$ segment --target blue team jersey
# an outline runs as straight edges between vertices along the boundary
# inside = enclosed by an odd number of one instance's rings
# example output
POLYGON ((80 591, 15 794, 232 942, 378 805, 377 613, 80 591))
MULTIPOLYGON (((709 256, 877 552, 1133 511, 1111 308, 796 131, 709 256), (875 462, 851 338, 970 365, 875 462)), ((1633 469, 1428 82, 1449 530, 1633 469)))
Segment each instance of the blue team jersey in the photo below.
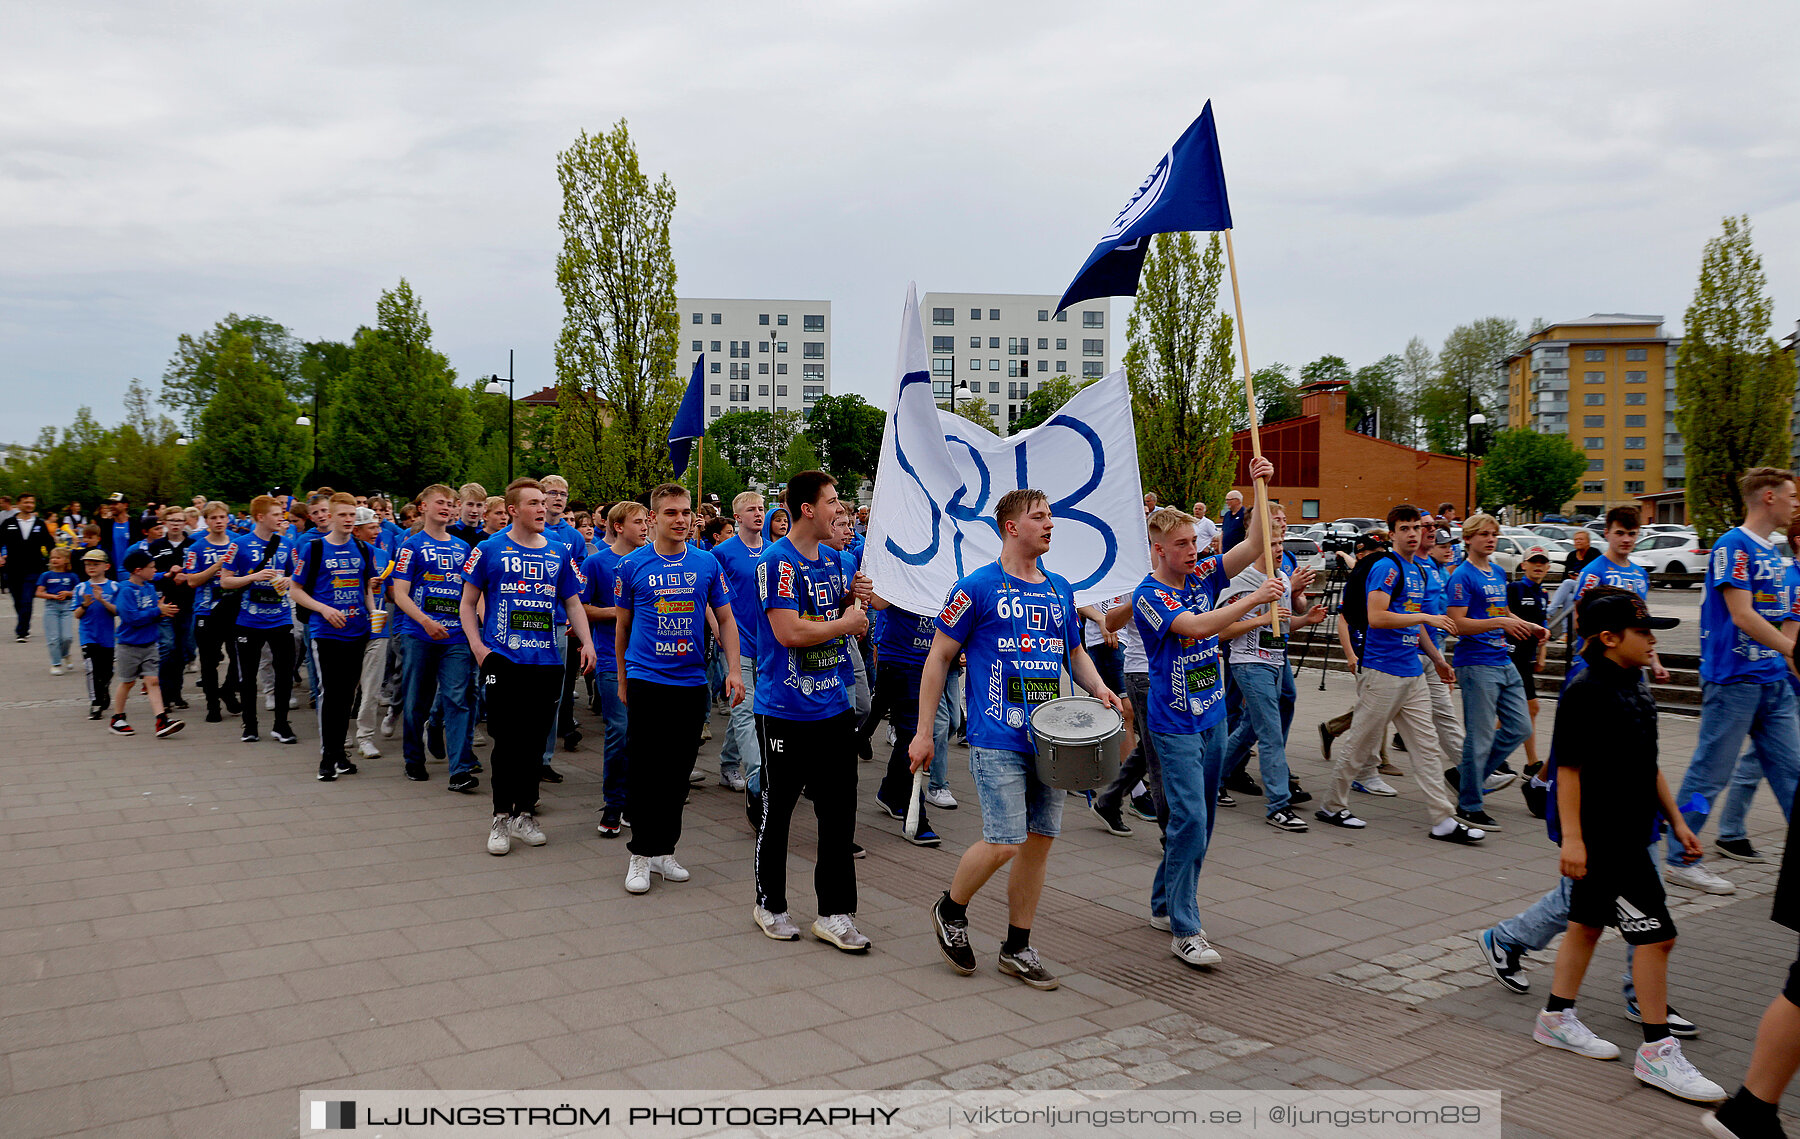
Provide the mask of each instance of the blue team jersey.
POLYGON ((1748 590, 1754 612, 1780 629, 1791 618, 1792 606, 1786 561, 1772 544, 1737 526, 1720 536, 1709 553, 1701 611, 1701 677, 1704 682, 1727 683, 1741 681, 1772 682, 1786 675, 1786 663, 1779 653, 1762 645, 1733 623, 1723 592, 1727 587, 1748 590))
POLYGON ((539 547, 525 547, 512 540, 510 529, 484 541, 468 552, 461 571, 465 582, 473 585, 485 595, 485 617, 481 634, 486 647, 518 665, 563 667, 564 655, 552 614, 569 598, 578 598, 586 591, 579 570, 566 547, 552 540, 539 547))
MULTIPOLYGON (((577 567, 583 563, 588 555, 586 543, 579 531, 564 517, 545 527, 543 533, 546 539, 561 545, 567 550, 577 567)), ((567 624, 567 612, 559 607, 553 613, 554 623, 560 626, 567 624)))
POLYGON ((839 635, 812 646, 791 649, 778 643, 767 618, 767 611, 784 610, 797 613, 802 621, 826 622, 837 618, 850 600, 851 573, 842 552, 821 544, 810 561, 784 536, 767 547, 757 565, 757 591, 762 611, 758 616, 758 643, 765 648, 758 660, 755 706, 758 714, 797 720, 823 720, 850 710, 855 677, 847 637, 839 635))
MULTIPOLYGON (((600 608, 611 608, 614 604, 617 567, 622 558, 608 546, 602 546, 582 564, 582 573, 586 581, 585 603, 600 608)), ((618 670, 615 651, 616 621, 590 622, 596 660, 596 674, 616 674, 618 670)))
MULTIPOLYGON (((182 567, 182 572, 190 575, 203 572, 226 559, 232 551, 233 543, 230 539, 215 545, 207 535, 201 534, 188 545, 182 567)), ((224 571, 222 570, 205 584, 195 589, 193 611, 197 616, 210 614, 219 599, 220 581, 224 571)))
POLYGON ((99 582, 86 581, 81 583, 74 599, 77 606, 86 601, 87 607, 78 620, 78 644, 112 648, 116 642, 114 613, 98 600, 94 599, 96 595, 116 604, 118 583, 110 579, 99 582))
MULTIPOLYGON (((245 628, 279 628, 292 623, 292 604, 284 591, 278 590, 273 582, 257 582, 244 587, 236 625, 245 628)), ((236 576, 247 576, 255 572, 264 559, 268 544, 253 532, 239 538, 231 547, 224 572, 236 576)), ((293 546, 283 537, 275 534, 268 541, 276 544, 276 551, 267 564, 285 577, 290 568, 293 546)))
MULTIPOLYGON (((1420 614, 1424 612, 1426 584, 1424 572, 1415 559, 1402 559, 1397 555, 1383 558, 1367 576, 1366 595, 1382 592, 1389 595, 1389 611, 1398 614, 1420 614)), ((1416 625, 1398 629, 1378 628, 1371 624, 1366 631, 1362 665, 1396 677, 1410 677, 1424 674, 1420 657, 1416 625)))
POLYGON ((1133 597, 1133 621, 1142 641, 1149 665, 1148 728, 1163 734, 1197 734, 1223 722, 1226 716, 1224 679, 1218 637, 1193 638, 1174 633, 1173 622, 1183 613, 1205 613, 1214 608, 1219 594, 1231 586, 1220 556, 1202 558, 1180 588, 1170 587, 1151 574, 1137 588, 1133 597))
POLYGON ((632 617, 623 669, 628 678, 680 686, 705 685, 704 647, 706 634, 705 609, 728 606, 731 592, 719 562, 712 554, 684 544, 682 555, 674 559, 658 553, 649 543, 619 560, 616 572, 614 605, 630 610, 632 617))
MULTIPOLYGON (((1450 577, 1448 604, 1452 607, 1466 607, 1467 618, 1478 620, 1499 616, 1507 606, 1507 578, 1505 572, 1491 562, 1486 573, 1476 569, 1472 563, 1463 562, 1450 577)), ((1454 666, 1504 665, 1511 661, 1507 635, 1503 630, 1494 629, 1478 634, 1461 636, 1454 651, 1453 662, 1454 666)))
POLYGON ((754 549, 735 534, 711 550, 724 569, 730 589, 733 615, 738 628, 740 657, 746 660, 757 659, 759 646, 759 628, 763 621, 756 582, 756 565, 767 544, 760 544, 754 549))
MULTIPOLYGON (((1622 567, 1611 561, 1607 554, 1603 553, 1587 564, 1577 575, 1573 589, 1576 605, 1589 590, 1602 586, 1625 589, 1648 601, 1650 584, 1647 571, 1631 562, 1622 567)), ((1574 653, 1564 677, 1563 688, 1588 665, 1582 652, 1585 645, 1585 638, 1576 637, 1574 653)))
MULTIPOLYGON (((1450 570, 1433 557, 1417 558, 1425 583, 1425 596, 1421 612, 1439 616, 1447 614, 1449 603, 1448 585, 1450 570)), ((1427 626, 1426 630, 1434 646, 1441 646, 1448 634, 1444 630, 1427 626)))
POLYGON ((1063 577, 1043 570, 1045 581, 1029 582, 1006 574, 997 561, 978 568, 959 581, 936 620, 936 628, 964 646, 967 663, 968 708, 967 735, 970 745, 1033 754, 1036 747, 1028 725, 1030 711, 1037 705, 1059 697, 1062 667, 1070 639, 1080 636, 1070 586, 1063 577))
POLYGON ((915 671, 921 670, 935 636, 936 622, 935 617, 914 613, 892 605, 884 610, 875 611, 881 617, 879 633, 874 635, 878 647, 880 664, 884 669, 891 664, 915 671))
POLYGON ((158 640, 161 615, 158 595, 153 583, 135 581, 129 575, 120 581, 113 601, 118 610, 117 638, 120 643, 132 646, 150 645, 158 640))
MULTIPOLYGON (((65 591, 73 592, 79 581, 73 573, 65 571, 48 571, 39 575, 35 587, 53 595, 65 591)), ((66 604, 73 604, 75 598, 71 597, 66 604)), ((62 605, 66 602, 58 601, 53 604, 62 605)), ((35 597, 35 588, 31 592, 35 597)))
POLYGON ((379 630, 371 618, 370 635, 372 640, 387 638, 393 633, 393 616, 395 609, 388 597, 388 588, 394 563, 387 550, 380 546, 379 542, 370 545, 375 564, 375 576, 371 584, 371 595, 374 611, 386 613, 388 618, 381 622, 379 630))
MULTIPOLYGON (((393 581, 407 583, 410 600, 426 615, 444 626, 451 640, 461 630, 460 607, 464 579, 462 568, 470 553, 470 547, 452 536, 438 541, 422 530, 401 542, 391 577, 393 581)), ((433 640, 419 623, 396 607, 394 632, 427 641, 433 640)))
POLYGON ((309 610, 308 625, 310 635, 316 638, 351 640, 369 636, 370 623, 365 587, 380 571, 374 563, 374 549, 365 559, 362 546, 355 538, 347 538, 341 545, 324 538, 302 545, 294 554, 293 579, 317 601, 341 611, 347 617, 343 628, 334 627, 321 613, 309 610))

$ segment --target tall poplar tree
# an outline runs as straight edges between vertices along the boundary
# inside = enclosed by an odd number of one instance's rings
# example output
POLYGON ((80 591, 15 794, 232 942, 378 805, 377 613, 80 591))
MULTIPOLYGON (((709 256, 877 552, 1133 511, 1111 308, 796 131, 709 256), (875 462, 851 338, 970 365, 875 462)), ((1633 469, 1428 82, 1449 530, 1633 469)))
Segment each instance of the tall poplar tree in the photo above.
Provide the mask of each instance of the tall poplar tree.
POLYGON ((1790 420, 1796 375, 1770 335, 1772 308, 1760 259, 1753 247, 1748 216, 1724 217, 1720 235, 1706 242, 1696 291, 1684 317, 1684 331, 1676 362, 1676 424, 1685 442, 1687 518, 1705 544, 1742 519, 1743 505, 1736 481, 1743 470, 1760 465, 1787 466, 1790 456, 1790 420))
POLYGON ((199 417, 198 435, 191 446, 190 460, 198 490, 231 503, 243 503, 278 486, 291 487, 310 461, 310 436, 294 425, 295 411, 280 383, 266 362, 259 358, 252 339, 241 334, 227 334, 218 347, 214 372, 217 378, 211 399, 199 417))

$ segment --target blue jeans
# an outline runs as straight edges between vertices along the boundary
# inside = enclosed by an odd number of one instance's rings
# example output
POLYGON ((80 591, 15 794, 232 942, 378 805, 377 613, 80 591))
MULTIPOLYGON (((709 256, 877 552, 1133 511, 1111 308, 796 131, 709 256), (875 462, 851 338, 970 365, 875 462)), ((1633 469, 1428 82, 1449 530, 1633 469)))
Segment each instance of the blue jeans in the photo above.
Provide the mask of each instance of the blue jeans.
MULTIPOLYGON (((1688 826, 1698 835, 1738 764, 1739 752, 1746 734, 1785 816, 1791 812, 1795 788, 1800 779, 1800 721, 1794 693, 1783 677, 1768 682, 1704 683, 1701 721, 1696 749, 1674 800, 1688 826)), ((1668 837, 1670 862, 1687 864, 1680 844, 1672 832, 1668 837)))
POLYGON ((72 611, 76 602, 73 598, 68 600, 47 600, 43 612, 43 629, 52 666, 61 666, 65 664, 71 652, 74 623, 72 611))
POLYGON ((618 697, 618 675, 616 671, 598 672, 594 679, 604 725, 603 775, 602 790, 604 810, 623 813, 626 803, 628 779, 626 746, 628 729, 628 710, 618 697))
POLYGON ((1756 750, 1753 746, 1740 756, 1731 779, 1725 807, 1719 818, 1719 839, 1724 840, 1747 840, 1747 815, 1762 779, 1762 766, 1756 750))
POLYGON ((450 772, 454 777, 472 770, 472 693, 475 668, 473 655, 465 638, 454 634, 442 641, 422 639, 408 634, 398 638, 402 642, 403 736, 403 757, 405 764, 425 764, 424 722, 434 703, 442 705, 450 772))
POLYGON ((1223 770, 1229 772, 1245 761, 1252 743, 1258 745, 1259 767, 1265 790, 1267 814, 1271 815, 1290 806, 1290 775, 1285 753, 1285 743, 1294 712, 1296 691, 1291 670, 1285 660, 1279 665, 1264 663, 1234 663, 1229 667, 1241 695, 1241 720, 1227 742, 1223 770))
POLYGON ((1190 936, 1202 931, 1196 894, 1198 880, 1213 830, 1215 806, 1223 779, 1227 726, 1223 722, 1196 734, 1151 733, 1161 764, 1162 789, 1168 801, 1169 813, 1163 856, 1154 878, 1151 902, 1152 915, 1168 915, 1174 937, 1190 936))
POLYGON ((1464 813, 1483 809, 1483 783, 1525 740, 1532 729, 1522 677, 1511 661, 1498 665, 1461 665, 1455 670, 1462 697, 1465 732, 1459 768, 1460 775, 1459 808, 1464 813))
POLYGON ((970 746, 970 766, 982 814, 982 841, 996 845, 1022 845, 1032 833, 1053 839, 1059 835, 1065 792, 1048 786, 1038 779, 1034 756, 1021 752, 970 746))
POLYGON ((731 710, 720 755, 721 777, 740 771, 747 783, 750 793, 761 794, 761 759, 755 724, 754 699, 756 685, 754 657, 740 657, 740 676, 745 688, 744 699, 731 710))
POLYGON ((947 672, 944 691, 934 718, 933 727, 933 758, 929 768, 928 787, 931 791, 948 790, 947 759, 952 729, 961 721, 965 696, 964 683, 964 669, 954 666, 947 672))
MULTIPOLYGON (((1528 909, 1491 927, 1496 940, 1504 945, 1535 952, 1543 949, 1559 934, 1566 930, 1569 919, 1571 879, 1562 876, 1555 886, 1528 909)), ((1627 943, 1626 962, 1621 978, 1623 994, 1627 1001, 1635 1001, 1635 988, 1631 977, 1635 947, 1627 943)), ((1661 874, 1661 854, 1658 843, 1653 841, 1647 848, 1653 863, 1661 874)))

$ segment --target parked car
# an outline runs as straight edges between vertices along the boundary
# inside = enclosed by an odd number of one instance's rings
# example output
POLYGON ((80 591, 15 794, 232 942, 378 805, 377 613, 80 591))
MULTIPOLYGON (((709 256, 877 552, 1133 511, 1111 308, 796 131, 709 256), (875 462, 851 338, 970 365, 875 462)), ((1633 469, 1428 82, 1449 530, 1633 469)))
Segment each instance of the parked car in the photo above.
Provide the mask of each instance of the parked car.
MULTIPOLYGON (((1703 574, 1705 570, 1707 550, 1699 546, 1696 534, 1688 533, 1659 533, 1641 537, 1629 558, 1632 563, 1644 568, 1652 576, 1663 574, 1703 574)), ((1672 583, 1677 588, 1687 588, 1687 582, 1672 583)))
POLYGON ((1642 535, 1676 533, 1693 533, 1692 528, 1685 525, 1660 523, 1651 523, 1641 526, 1642 535))
POLYGON ((1554 523, 1567 524, 1570 520, 1560 514, 1551 514, 1544 516, 1541 520, 1542 523, 1554 523))
POLYGON ((1362 517, 1347 517, 1333 520, 1331 526, 1346 525, 1353 526, 1358 534, 1374 529, 1385 529, 1386 525, 1385 520, 1362 517))
POLYGON ((1533 535, 1528 538, 1522 538, 1516 535, 1503 534, 1498 537, 1495 551, 1491 560, 1505 571, 1509 577, 1517 577, 1520 566, 1525 557, 1537 552, 1552 554, 1545 540, 1533 535))
POLYGON ((1579 527, 1571 525, 1540 522, 1535 524, 1527 525, 1526 529, 1542 537, 1558 540, 1572 540, 1574 534, 1579 527))
POLYGON ((1284 541, 1283 546, 1286 552, 1293 555, 1301 568, 1309 568, 1322 577, 1326 571, 1325 555, 1320 543, 1309 538, 1298 537, 1290 533, 1284 541))

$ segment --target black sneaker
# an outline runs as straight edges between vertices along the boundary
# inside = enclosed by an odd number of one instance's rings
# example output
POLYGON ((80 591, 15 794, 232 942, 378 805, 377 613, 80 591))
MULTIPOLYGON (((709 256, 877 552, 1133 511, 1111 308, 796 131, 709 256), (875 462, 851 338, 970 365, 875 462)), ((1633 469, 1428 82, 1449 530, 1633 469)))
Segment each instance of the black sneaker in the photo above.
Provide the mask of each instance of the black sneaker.
POLYGON ((759 830, 762 812, 762 794, 746 791, 746 817, 753 831, 759 830))
POLYGON ((617 811, 603 811, 597 828, 599 836, 607 838, 617 838, 621 833, 622 829, 620 816, 617 811))
POLYGON ((234 717, 241 715, 241 708, 236 700, 232 698, 225 698, 223 702, 225 714, 234 717))
POLYGON ((1132 797, 1129 802, 1129 809, 1139 818, 1146 821, 1156 821, 1157 817, 1153 798, 1147 793, 1132 797))
POLYGON ((280 725, 272 728, 272 737, 279 743, 290 745, 297 743, 297 737, 289 725, 280 725))
POLYGON ((1482 839, 1475 836, 1467 825, 1458 821, 1450 832, 1439 834, 1428 830, 1428 837, 1436 841, 1440 841, 1463 845, 1472 845, 1480 843, 1482 839))
POLYGON ((405 763, 404 768, 404 775, 407 780, 418 782, 429 781, 428 771, 423 763, 405 763))
POLYGON ((906 811, 895 807, 883 800, 878 792, 875 796, 878 810, 891 820, 903 821, 906 816, 906 811))
POLYGON ((1725 857, 1748 863, 1766 863, 1767 859, 1747 839, 1719 839, 1715 841, 1715 849, 1725 857))
POLYGON ((1290 791, 1289 798, 1290 804, 1297 805, 1304 804, 1312 801, 1313 797, 1310 793, 1303 790, 1296 780, 1290 783, 1290 791))
POLYGON ((873 753, 871 741, 868 737, 859 733, 857 747, 857 752, 859 760, 867 762, 873 760, 873 753))
POLYGON ((1107 810, 1100 807, 1096 801, 1089 804, 1090 811, 1100 820, 1107 831, 1114 836, 1123 837, 1129 837, 1133 832, 1132 828, 1124 822, 1121 811, 1117 808, 1107 810))
POLYGON ((1483 810, 1476 810, 1468 811, 1459 809, 1454 816, 1457 820, 1470 827, 1492 832, 1497 832, 1502 828, 1493 817, 1483 810))
POLYGON ((1309 825, 1289 808, 1283 808, 1266 816, 1265 820, 1268 825, 1277 829, 1292 832, 1305 832, 1309 830, 1309 825))
POLYGON ((1227 777, 1223 782, 1224 788, 1244 794, 1254 796, 1263 796, 1263 789, 1250 775, 1246 769, 1240 769, 1227 777))
POLYGON ((1546 817, 1549 788, 1545 786, 1536 786, 1528 776, 1520 788, 1530 814, 1538 820, 1546 817))
POLYGON ((1460 791, 1460 768, 1456 765, 1451 765, 1444 770, 1444 778, 1447 785, 1452 791, 1460 791))
POLYGON ((336 781, 337 775, 336 764, 326 761, 321 763, 316 775, 318 781, 327 782, 336 781))
POLYGON ((335 766, 337 774, 342 775, 351 775, 358 774, 358 770, 357 766, 346 758, 340 758, 335 761, 335 766))
POLYGON ((1393 737, 1392 743, 1393 749, 1402 752, 1407 751, 1404 741, 1397 731, 1393 737))
POLYGON ((1518 947, 1506 945, 1496 938, 1492 929, 1482 931, 1477 939, 1482 948, 1485 960, 1496 980, 1512 993, 1523 994, 1529 991, 1529 981, 1523 976, 1520 961, 1525 951, 1518 947))
POLYGON ((949 965, 958 973, 967 976, 975 973, 977 965, 968 939, 968 924, 966 918, 950 921, 942 916, 941 903, 948 898, 947 891, 931 908, 931 919, 938 946, 949 965))
POLYGON ((241 742, 250 743, 255 743, 260 741, 260 735, 256 730, 250 729, 243 732, 240 738, 241 742))
POLYGON ((114 734, 127 736, 135 734, 135 730, 128 724, 125 715, 113 715, 109 723, 109 730, 114 734))
POLYGON ((866 857, 866 850, 859 843, 852 842, 852 857, 855 859, 862 859, 866 857))
POLYGON ((923 818, 916 833, 910 837, 902 835, 906 840, 914 845, 924 847, 938 847, 941 843, 941 837, 927 825, 923 818))
POLYGON ((1238 801, 1227 791, 1222 786, 1217 798, 1217 805, 1224 807, 1235 807, 1238 801))
POLYGON ((155 725, 155 735, 159 738, 165 738, 180 732, 185 726, 184 721, 173 719, 166 714, 156 716, 155 725))
POLYGON ((427 750, 432 757, 441 760, 445 759, 447 755, 445 743, 445 733, 442 723, 427 722, 427 750))
POLYGON ((1760 1111, 1744 1104, 1747 1093, 1741 1094, 1718 1105, 1717 1109, 1703 1117, 1702 1124, 1708 1134, 1724 1139, 1786 1139, 1786 1133, 1781 1125, 1774 1105, 1764 1105, 1760 1111))
MULTIPOLYGON (((1671 1006, 1666 1006, 1666 1024, 1673 1036, 1688 1038, 1697 1037, 1700 1031, 1697 1025, 1681 1015, 1671 1006)), ((1637 1000, 1633 998, 1626 1001, 1625 1015, 1628 1020, 1637 1023, 1643 1023, 1637 1000)))
POLYGON ((210 708, 205 717, 205 722, 210 723, 218 723, 222 722, 224 717, 218 708, 210 708))
POLYGON ((562 742, 565 750, 572 752, 577 750, 584 734, 578 730, 574 730, 562 736, 562 742))
POLYGON ((1317 725, 1321 741, 1321 752, 1324 759, 1330 761, 1334 737, 1326 723, 1322 721, 1317 725))
POLYGON ((1347 809, 1343 809, 1335 812, 1320 810, 1315 812, 1315 819, 1324 823, 1346 829, 1362 829, 1366 827, 1366 823, 1347 809))
POLYGON ((97 721, 103 718, 104 714, 104 708, 98 707, 91 707, 88 716, 89 720, 97 721))
POLYGON ((544 764, 541 768, 539 777, 541 782, 556 784, 564 783, 564 777, 550 765, 544 764))
POLYGON ((472 774, 482 774, 485 770, 483 766, 479 761, 474 761, 467 770, 472 774))
POLYGON ((1044 967, 1034 947, 1026 946, 1014 953, 1000 951, 997 962, 1000 972, 1016 977, 1028 986, 1045 991, 1053 990, 1059 987, 1060 981, 1044 967))
POLYGON ((180 711, 189 710, 189 704, 184 700, 178 699, 165 700, 165 709, 172 711, 180 711))
POLYGON ((478 789, 479 781, 474 774, 467 773, 454 776, 449 780, 448 789, 455 792, 464 793, 472 793, 478 789))

